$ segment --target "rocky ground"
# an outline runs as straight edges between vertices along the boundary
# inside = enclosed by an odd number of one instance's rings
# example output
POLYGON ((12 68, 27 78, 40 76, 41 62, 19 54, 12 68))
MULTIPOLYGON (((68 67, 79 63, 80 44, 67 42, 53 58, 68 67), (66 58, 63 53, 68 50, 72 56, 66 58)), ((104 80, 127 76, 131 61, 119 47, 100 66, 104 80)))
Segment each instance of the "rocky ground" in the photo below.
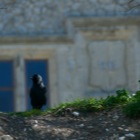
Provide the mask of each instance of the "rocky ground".
POLYGON ((10 116, 6 114, 1 113, 0 116, 0 140, 140 140, 140 119, 132 119, 128 118, 122 114, 121 108, 117 108, 109 111, 104 111, 96 113, 80 113, 80 115, 76 117, 70 115, 62 116, 43 115, 43 116, 23 117, 15 116, 17 115, 10 116))

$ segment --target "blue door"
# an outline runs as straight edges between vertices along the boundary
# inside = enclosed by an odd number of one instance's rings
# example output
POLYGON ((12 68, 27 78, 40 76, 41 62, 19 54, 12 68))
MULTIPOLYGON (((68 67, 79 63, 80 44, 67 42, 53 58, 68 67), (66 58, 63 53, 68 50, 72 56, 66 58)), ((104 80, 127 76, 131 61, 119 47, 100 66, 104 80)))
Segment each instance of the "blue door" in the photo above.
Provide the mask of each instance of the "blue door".
MULTIPOLYGON (((29 92, 32 85, 32 80, 29 78, 32 77, 33 74, 38 74, 42 76, 45 87, 46 85, 48 90, 48 61, 46 60, 28 60, 25 62, 26 68, 26 80, 27 94, 28 92, 27 97, 27 109, 30 110, 32 108, 30 103, 29 92)), ((47 107, 47 105, 42 108, 44 109, 48 108, 47 107)))
POLYGON ((0 111, 5 112, 13 112, 14 110, 14 101, 13 86, 14 85, 13 82, 13 65, 12 61, 0 61, 0 111))

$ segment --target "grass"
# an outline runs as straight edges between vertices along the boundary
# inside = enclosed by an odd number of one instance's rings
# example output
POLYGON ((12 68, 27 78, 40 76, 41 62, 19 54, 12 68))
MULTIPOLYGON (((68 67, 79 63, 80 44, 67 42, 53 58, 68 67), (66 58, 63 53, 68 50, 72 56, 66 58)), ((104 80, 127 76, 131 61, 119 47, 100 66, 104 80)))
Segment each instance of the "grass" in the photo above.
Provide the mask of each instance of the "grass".
POLYGON ((8 114, 12 116, 15 115, 24 117, 28 117, 38 115, 43 115, 43 112, 39 110, 30 110, 32 111, 19 112, 12 112, 8 114))
POLYGON ((34 110, 23 112, 19 112, 15 113, 15 112, 8 114, 11 115, 16 115, 20 116, 27 117, 35 115, 55 114, 60 115, 58 114, 63 114, 67 108, 68 108, 81 112, 96 112, 108 109, 112 109, 117 106, 121 106, 123 108, 123 112, 126 116, 131 117, 140 117, 140 91, 137 91, 135 95, 135 96, 130 95, 130 93, 124 89, 120 90, 118 90, 115 95, 108 96, 108 97, 104 99, 102 98, 98 99, 98 100, 94 98, 84 99, 78 99, 72 102, 69 102, 63 103, 53 108, 46 110, 47 111, 34 110))

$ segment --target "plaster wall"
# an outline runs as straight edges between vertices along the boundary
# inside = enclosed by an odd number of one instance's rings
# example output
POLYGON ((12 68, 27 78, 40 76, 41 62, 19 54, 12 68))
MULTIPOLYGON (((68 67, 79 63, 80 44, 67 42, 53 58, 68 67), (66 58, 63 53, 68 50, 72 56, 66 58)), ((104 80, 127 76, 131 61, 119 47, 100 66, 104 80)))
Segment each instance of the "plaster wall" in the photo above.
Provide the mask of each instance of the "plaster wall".
POLYGON ((71 29, 69 35, 62 38, 58 36, 52 39, 52 37, 43 38, 39 39, 29 38, 0 38, 0 60, 13 60, 14 64, 15 78, 15 85, 14 89, 15 97, 15 111, 22 111, 26 110, 26 96, 27 94, 25 88, 25 74, 24 67, 25 69, 24 61, 27 59, 44 59, 48 60, 49 64, 49 106, 51 107, 63 102, 75 100, 77 98, 100 97, 104 97, 111 94, 114 94, 115 91, 121 88, 125 88, 131 91, 136 91, 139 87, 137 82, 140 78, 140 59, 139 55, 140 51, 139 42, 139 28, 137 19, 133 21, 128 19, 122 21, 122 19, 115 20, 111 18, 112 19, 106 19, 106 22, 103 22, 102 19, 86 19, 86 23, 84 19, 76 20, 70 19, 71 26, 66 28, 71 29), (95 25, 93 23, 99 23, 95 25))

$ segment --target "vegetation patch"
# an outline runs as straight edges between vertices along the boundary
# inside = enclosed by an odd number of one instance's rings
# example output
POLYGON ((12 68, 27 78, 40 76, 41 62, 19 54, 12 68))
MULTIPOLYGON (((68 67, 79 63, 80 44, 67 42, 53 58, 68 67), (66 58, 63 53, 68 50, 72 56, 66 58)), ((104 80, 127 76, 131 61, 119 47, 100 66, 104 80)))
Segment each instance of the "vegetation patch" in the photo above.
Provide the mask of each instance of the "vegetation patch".
POLYGON ((32 111, 19 112, 13 112, 8 114, 11 115, 15 115, 24 117, 28 117, 38 115, 43 115, 43 112, 40 110, 30 110, 32 111))
POLYGON ((118 90, 115 95, 112 95, 105 98, 95 99, 97 98, 82 99, 78 99, 72 102, 69 102, 63 103, 53 108, 49 109, 45 110, 47 111, 34 110, 23 112, 17 112, 9 113, 9 115, 16 115, 26 117, 37 115, 55 114, 56 115, 65 115, 66 111, 70 111, 87 112, 96 112, 104 110, 112 109, 118 106, 121 106, 124 114, 129 117, 136 117, 134 118, 140 117, 140 91, 138 91, 133 95, 124 89, 120 90, 118 90))
POLYGON ((136 117, 140 117, 140 91, 138 91, 133 95, 124 89, 120 90, 118 90, 115 95, 112 95, 105 98, 95 99, 96 98, 82 99, 78 99, 72 102, 69 102, 63 103, 53 108, 49 109, 45 110, 47 111, 33 110, 24 112, 10 113, 10 115, 16 115, 25 117, 37 115, 53 114, 58 115, 65 115, 66 111, 70 111, 70 110, 74 111, 83 112, 98 112, 104 110, 112 109, 118 106, 121 106, 123 110, 123 112, 126 116, 136 118, 136 117))
POLYGON ((123 111, 125 115, 132 118, 136 118, 140 117, 140 91, 137 91, 136 94, 134 94, 131 98, 131 99, 126 105, 125 107, 124 105, 123 111))

